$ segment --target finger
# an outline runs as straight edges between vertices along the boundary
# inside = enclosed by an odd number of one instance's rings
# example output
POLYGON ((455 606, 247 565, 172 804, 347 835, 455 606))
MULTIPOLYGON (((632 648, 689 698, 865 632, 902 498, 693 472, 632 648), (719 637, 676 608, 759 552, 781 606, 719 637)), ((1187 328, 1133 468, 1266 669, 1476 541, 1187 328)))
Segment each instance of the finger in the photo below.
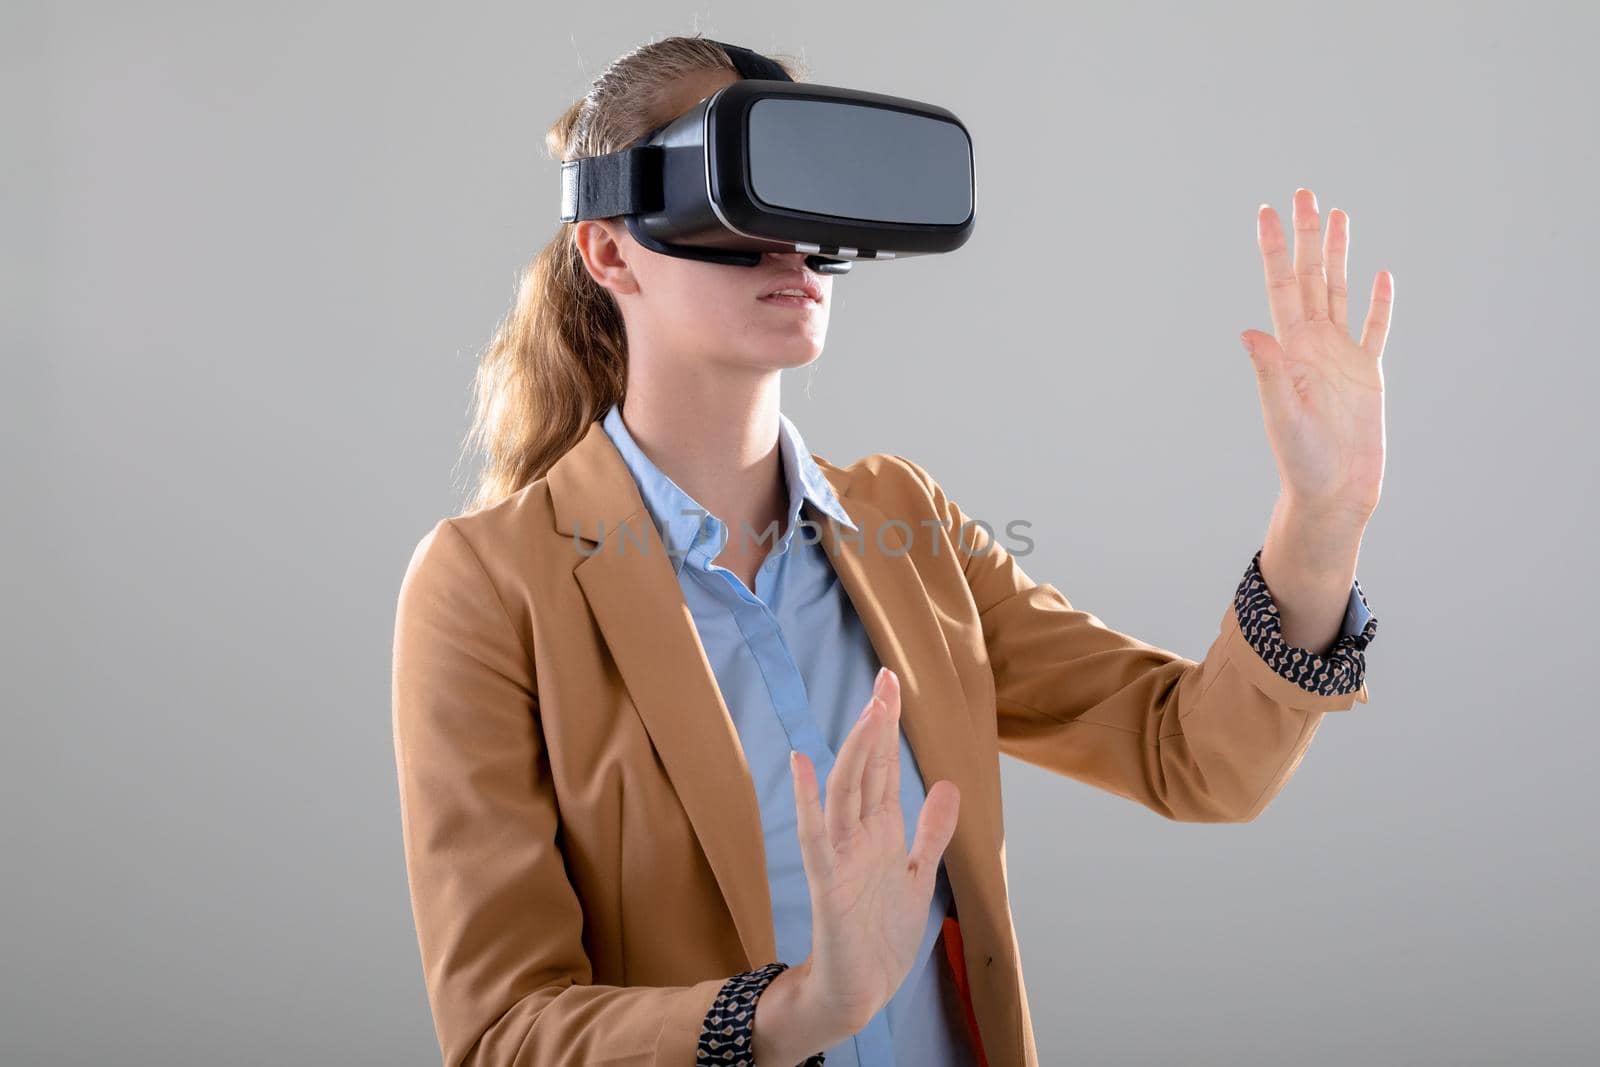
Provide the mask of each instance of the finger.
POLYGON ((1327 280, 1322 256, 1321 223, 1314 192, 1305 188, 1296 189, 1293 202, 1293 220, 1295 228, 1294 268, 1298 280, 1304 316, 1307 321, 1327 321, 1329 314, 1327 280))
POLYGON ((955 783, 947 779, 941 779, 928 791, 920 813, 913 846, 908 857, 908 865, 920 884, 926 883, 930 890, 938 864, 954 833, 959 815, 960 793, 955 783))
POLYGON ((861 794, 864 771, 875 735, 876 717, 882 709, 877 697, 881 684, 881 673, 879 683, 874 686, 874 693, 854 725, 839 752, 829 776, 825 809, 826 825, 832 842, 836 845, 852 837, 860 826, 861 794))
POLYGON ((905 848, 904 819, 899 799, 900 793, 901 736, 900 727, 902 704, 898 677, 890 670, 885 682, 885 694, 892 692, 892 699, 888 699, 893 747, 893 755, 888 767, 888 772, 885 784, 885 805, 891 815, 892 839, 896 853, 905 848))
POLYGON ((1394 291, 1392 273, 1381 270, 1375 278, 1369 310, 1364 326, 1360 346, 1376 359, 1382 356, 1390 326, 1394 291))
POLYGON ((822 885, 831 880, 833 871, 833 851, 828 841, 819 802, 819 791, 815 768, 808 756, 797 751, 791 751, 790 764, 796 801, 797 829, 803 864, 810 885, 822 885))
POLYGON ((1347 262, 1349 223, 1348 213, 1336 208, 1330 210, 1328 224, 1325 253, 1329 312, 1329 319, 1348 336, 1349 330, 1347 318, 1348 293, 1347 288, 1347 262))
POLYGON ((898 748, 890 688, 887 682, 888 674, 884 673, 878 687, 878 698, 883 704, 876 713, 871 745, 863 777, 860 816, 863 820, 877 813, 883 805, 885 789, 890 763, 898 748))
POLYGON ((1282 226, 1275 211, 1267 203, 1258 207, 1258 244, 1262 253, 1266 288, 1274 334, 1280 339, 1285 338, 1288 329, 1302 321, 1301 297, 1298 282, 1289 259, 1282 226))

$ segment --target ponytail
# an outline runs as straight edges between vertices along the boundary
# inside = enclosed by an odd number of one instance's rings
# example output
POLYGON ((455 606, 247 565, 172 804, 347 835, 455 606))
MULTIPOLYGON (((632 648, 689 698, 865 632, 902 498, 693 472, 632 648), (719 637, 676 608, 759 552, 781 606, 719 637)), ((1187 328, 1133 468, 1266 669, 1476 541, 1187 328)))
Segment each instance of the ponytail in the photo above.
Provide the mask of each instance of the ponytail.
MULTIPOLYGON (((562 222, 557 232, 522 270, 514 302, 481 356, 473 388, 474 409, 465 449, 483 454, 484 464, 467 507, 470 511, 495 504, 545 474, 627 390, 627 344, 623 321, 613 294, 589 275, 575 239, 576 222, 562 222)), ((619 151, 673 115, 663 113, 674 82, 687 75, 736 70, 719 44, 696 36, 667 38, 641 46, 618 58, 599 76, 584 97, 570 105, 545 136, 546 150, 553 159, 566 160, 619 151)), ((797 81, 803 70, 796 61, 779 61, 797 81)))

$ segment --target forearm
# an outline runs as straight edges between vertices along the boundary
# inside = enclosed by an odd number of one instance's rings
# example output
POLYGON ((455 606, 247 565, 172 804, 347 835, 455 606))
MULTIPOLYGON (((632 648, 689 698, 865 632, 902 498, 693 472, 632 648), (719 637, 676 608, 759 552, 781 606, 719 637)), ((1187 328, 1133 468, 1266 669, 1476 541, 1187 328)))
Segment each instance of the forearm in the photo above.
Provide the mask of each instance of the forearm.
POLYGON ((784 971, 772 980, 756 1002, 752 1050, 754 1063, 759 1067, 791 1067, 849 1037, 852 1031, 846 1027, 834 1025, 810 995, 810 959, 784 971))
POLYGON ((1322 516, 1281 496, 1274 508, 1260 561, 1261 573, 1278 608, 1283 640, 1288 644, 1321 655, 1328 653, 1340 633, 1355 576, 1364 523, 1347 516, 1322 516))

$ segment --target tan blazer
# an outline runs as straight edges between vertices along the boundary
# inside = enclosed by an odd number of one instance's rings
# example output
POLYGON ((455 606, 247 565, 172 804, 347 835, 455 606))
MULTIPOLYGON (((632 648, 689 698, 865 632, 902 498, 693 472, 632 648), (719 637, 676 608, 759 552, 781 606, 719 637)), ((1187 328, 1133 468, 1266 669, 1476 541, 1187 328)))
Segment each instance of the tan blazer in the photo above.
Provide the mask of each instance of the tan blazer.
MULTIPOLYGON (((691 1067, 701 1021, 726 978, 776 959, 759 808, 741 746, 660 539, 622 458, 598 422, 547 474, 498 504, 439 522, 419 542, 399 592, 393 663, 393 720, 405 859, 427 990, 445 1065, 626 1064, 691 1067)), ((862 532, 859 542, 805 506, 881 661, 900 675, 903 727, 927 785, 950 778, 962 793, 958 827, 944 856, 982 1050, 990 1067, 1037 1064, 1020 954, 1009 910, 999 758, 1001 752, 1126 797, 1176 821, 1246 822, 1262 811, 1294 771, 1326 711, 1345 710, 1368 694, 1314 695, 1272 671, 1240 634, 1229 588, 1218 634, 1199 663, 1110 629, 1048 584, 1035 584, 1000 543, 966 516, 916 463, 878 452, 843 468, 813 456, 862 532)))

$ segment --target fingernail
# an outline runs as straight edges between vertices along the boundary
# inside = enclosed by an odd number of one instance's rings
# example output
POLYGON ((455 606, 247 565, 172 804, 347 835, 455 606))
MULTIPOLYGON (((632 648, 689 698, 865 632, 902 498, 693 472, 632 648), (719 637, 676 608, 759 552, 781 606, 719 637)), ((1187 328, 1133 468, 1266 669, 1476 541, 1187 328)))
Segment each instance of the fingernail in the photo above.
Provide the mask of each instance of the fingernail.
POLYGON ((1240 338, 1241 344, 1244 350, 1248 353, 1254 352, 1247 336, 1241 333, 1240 338))

